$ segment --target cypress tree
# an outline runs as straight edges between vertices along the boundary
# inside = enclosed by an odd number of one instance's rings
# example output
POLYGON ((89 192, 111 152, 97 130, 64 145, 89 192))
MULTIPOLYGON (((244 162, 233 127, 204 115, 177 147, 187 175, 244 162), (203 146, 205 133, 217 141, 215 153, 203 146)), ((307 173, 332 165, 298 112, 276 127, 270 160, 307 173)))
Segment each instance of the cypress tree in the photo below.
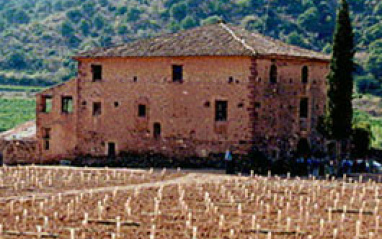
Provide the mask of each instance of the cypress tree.
POLYGON ((352 132, 352 128, 353 110, 352 105, 353 79, 354 63, 353 61, 355 52, 354 49, 354 37, 349 12, 349 6, 346 0, 340 0, 340 6, 337 15, 337 21, 334 36, 332 57, 330 64, 330 72, 328 76, 328 93, 325 122, 327 135, 329 139, 336 140, 337 142, 349 139, 352 132))

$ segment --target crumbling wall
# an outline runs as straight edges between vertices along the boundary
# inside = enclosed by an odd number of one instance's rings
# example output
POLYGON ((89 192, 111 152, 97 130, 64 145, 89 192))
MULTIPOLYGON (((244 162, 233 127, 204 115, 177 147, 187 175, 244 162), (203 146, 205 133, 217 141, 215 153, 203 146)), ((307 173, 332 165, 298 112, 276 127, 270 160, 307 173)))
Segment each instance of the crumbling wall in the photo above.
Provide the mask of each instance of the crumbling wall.
POLYGON ((38 140, 37 147, 40 162, 63 159, 64 158, 74 158, 74 153, 77 142, 76 131, 77 123, 77 113, 75 112, 77 108, 77 79, 72 80, 42 92, 37 95, 36 110, 36 117, 37 131, 36 135, 38 140), (66 113, 62 112, 62 97, 68 97, 68 96, 73 98, 72 102, 73 104, 73 112, 66 113), (44 112, 44 97, 51 97, 52 101, 52 107, 50 112, 44 112), (50 129, 49 138, 47 140, 45 133, 46 129, 50 129), (46 149, 46 141, 49 141, 49 149, 46 149))
POLYGON ((15 141, 10 141, 6 142, 6 145, 3 150, 3 163, 8 165, 23 164, 27 164, 38 163, 37 146, 37 141, 33 140, 27 141, 29 140, 13 140, 15 141))
POLYGON ((321 138, 316 129, 319 116, 323 115, 326 101, 326 76, 329 70, 327 62, 308 60, 284 59, 280 57, 272 59, 268 58, 258 59, 253 62, 257 69, 256 85, 254 95, 255 113, 256 119, 254 124, 255 134, 255 144, 263 151, 276 157, 281 153, 287 154, 296 149, 299 140, 306 137, 313 147, 318 147, 321 138), (301 98, 308 98, 308 117, 305 119, 300 118, 300 102, 301 98), (277 83, 270 83, 270 75, 269 73, 271 65, 276 65, 278 73, 277 83), (308 83, 302 83, 302 67, 308 66, 308 83))

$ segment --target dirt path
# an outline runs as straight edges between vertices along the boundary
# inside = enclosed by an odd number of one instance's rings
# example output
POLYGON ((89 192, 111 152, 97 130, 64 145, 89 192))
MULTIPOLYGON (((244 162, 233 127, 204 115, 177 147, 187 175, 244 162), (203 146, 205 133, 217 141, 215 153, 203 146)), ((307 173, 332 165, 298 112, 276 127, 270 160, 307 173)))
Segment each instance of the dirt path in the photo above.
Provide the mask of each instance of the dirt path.
POLYGON ((63 196, 74 195, 88 193, 93 193, 112 192, 116 190, 121 191, 125 191, 135 189, 137 188, 142 189, 154 187, 158 187, 171 185, 178 184, 203 183, 214 181, 220 181, 228 178, 228 176, 223 175, 194 173, 190 173, 183 176, 171 179, 155 182, 128 185, 124 186, 112 186, 108 187, 94 188, 74 190, 69 190, 60 192, 48 193, 31 193, 30 195, 20 196, 16 196, 6 197, 0 198, 0 202, 5 202, 9 201, 26 199, 30 199, 33 195, 39 198, 45 198, 53 196, 60 194, 63 196))

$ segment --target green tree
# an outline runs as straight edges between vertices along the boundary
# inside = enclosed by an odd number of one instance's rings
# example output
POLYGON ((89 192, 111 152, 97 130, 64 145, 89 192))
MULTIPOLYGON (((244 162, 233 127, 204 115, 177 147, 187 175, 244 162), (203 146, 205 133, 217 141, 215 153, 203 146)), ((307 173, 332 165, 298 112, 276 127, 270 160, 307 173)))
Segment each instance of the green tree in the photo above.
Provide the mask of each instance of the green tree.
POLYGON ((69 38, 73 36, 75 32, 75 30, 72 24, 68 21, 64 21, 61 26, 61 35, 65 37, 69 38))
POLYGON ((76 9, 72 10, 71 10, 66 13, 67 18, 74 23, 76 23, 80 21, 82 17, 82 12, 80 10, 76 9))
POLYGON ((127 13, 127 21, 136 21, 140 19, 140 16, 142 12, 141 11, 141 10, 135 7, 133 7, 129 9, 127 13))
POLYGON ((90 32, 90 24, 87 22, 89 21, 87 21, 83 19, 82 21, 81 19, 80 28, 82 32, 85 36, 88 36, 90 32))
POLYGON ((9 55, 8 56, 6 60, 7 60, 8 66, 9 68, 14 69, 20 70, 25 69, 27 65, 26 58, 25 54, 23 52, 17 51, 18 52, 13 52, 9 55))
POLYGON ((221 17, 214 15, 212 16, 211 16, 207 18, 202 21, 202 25, 207 25, 216 23, 222 20, 221 17))
POLYGON ((352 139, 352 143, 353 147, 352 152, 356 157, 366 157, 369 152, 372 139, 372 133, 371 128, 369 124, 357 124, 353 130, 352 139))
POLYGON ((100 15, 98 15, 94 18, 94 22, 93 22, 95 27, 97 27, 95 28, 99 30, 102 29, 104 26, 105 22, 104 18, 100 15))
POLYGON ((128 8, 125 6, 120 6, 122 7, 118 7, 117 10, 117 14, 119 15, 123 15, 127 13, 128 8))
POLYGON ((189 29, 197 26, 198 25, 195 19, 191 16, 188 16, 181 21, 181 25, 182 29, 189 29))
POLYGON ((264 24, 263 20, 254 16, 250 15, 244 18, 241 23, 244 28, 250 31, 261 31, 263 28, 264 24))
POLYGON ((328 97, 326 111, 325 123, 327 136, 332 139, 337 141, 337 153, 339 153, 339 142, 346 140, 351 136, 352 130, 353 111, 352 104, 353 82, 354 60, 354 38, 349 12, 349 6, 346 0, 341 0, 337 16, 337 22, 334 37, 332 58, 330 64, 330 72, 328 76, 328 97))
POLYGON ((119 35, 126 35, 128 32, 128 28, 125 24, 121 24, 117 26, 117 31, 119 35))
POLYGON ((296 31, 295 31, 291 33, 287 36, 287 40, 286 42, 290 44, 302 47, 305 47, 305 44, 304 39, 302 35, 297 33, 296 31))
POLYGON ((367 70, 371 72, 376 79, 382 81, 382 39, 376 41, 370 45, 370 53, 367 62, 367 70))
POLYGON ((298 17, 297 22, 299 26, 306 29, 310 31, 317 31, 319 27, 319 12, 317 8, 315 7, 311 7, 301 15, 298 17))
POLYGON ((382 23, 377 23, 366 29, 366 33, 364 35, 364 44, 368 45, 377 40, 382 39, 382 23))
POLYGON ((183 3, 185 2, 182 2, 175 4, 171 7, 170 12, 171 12, 171 16, 178 21, 182 21, 187 15, 187 4, 183 3))
POLYGON ((100 0, 98 1, 99 3, 102 7, 106 7, 109 3, 109 1, 107 0, 100 0))
POLYGON ((27 24, 30 22, 30 18, 27 12, 21 9, 13 8, 12 9, 8 9, 8 10, 4 12, 4 16, 10 24, 27 24))
POLYGON ((93 2, 87 2, 82 5, 83 12, 87 14, 89 16, 91 16, 95 14, 96 10, 96 4, 93 2))

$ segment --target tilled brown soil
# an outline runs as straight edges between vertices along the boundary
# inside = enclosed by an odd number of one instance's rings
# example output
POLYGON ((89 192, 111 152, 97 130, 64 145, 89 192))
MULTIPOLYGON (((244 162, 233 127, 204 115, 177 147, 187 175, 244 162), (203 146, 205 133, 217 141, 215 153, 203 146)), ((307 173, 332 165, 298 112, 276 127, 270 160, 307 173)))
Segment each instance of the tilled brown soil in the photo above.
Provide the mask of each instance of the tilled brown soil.
POLYGON ((2 226, 2 238, 145 238, 149 239, 160 238, 214 238, 256 239, 288 238, 382 238, 380 201, 382 198, 380 184, 370 181, 366 183, 352 180, 317 180, 283 179, 275 177, 239 177, 202 173, 135 171, 127 170, 20 167, 1 169, 0 177, 4 187, 0 187, 0 215, 2 226), (11 190, 9 181, 14 184, 11 190), (34 190, 26 190, 33 186, 34 190))

